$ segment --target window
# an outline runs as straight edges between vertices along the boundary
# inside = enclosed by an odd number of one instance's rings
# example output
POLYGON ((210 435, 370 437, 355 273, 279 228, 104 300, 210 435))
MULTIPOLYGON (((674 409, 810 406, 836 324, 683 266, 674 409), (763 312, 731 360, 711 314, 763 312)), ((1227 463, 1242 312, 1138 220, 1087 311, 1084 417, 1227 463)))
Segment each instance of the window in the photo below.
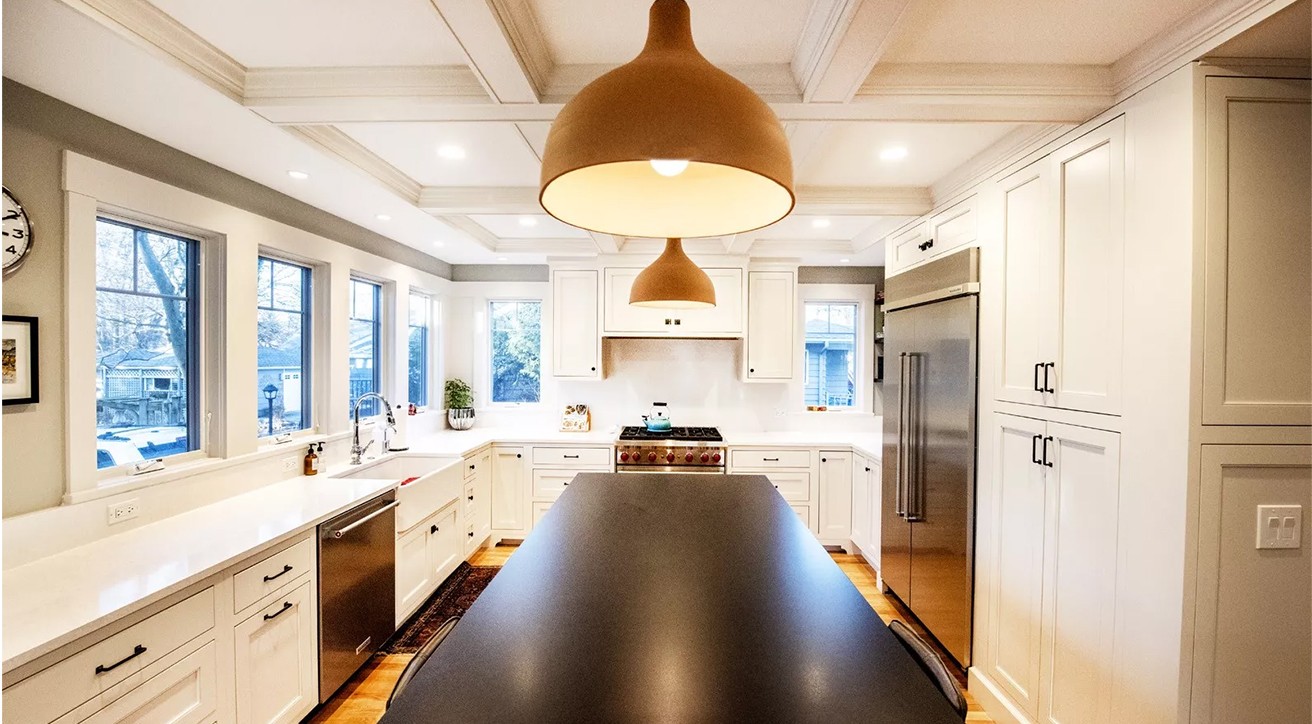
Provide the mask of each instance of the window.
POLYGON ((805 331, 804 400, 808 408, 822 406, 829 408, 853 408, 856 403, 856 327, 858 305, 854 303, 809 303, 805 304, 805 331))
POLYGON ((489 305, 491 349, 491 382, 493 403, 537 403, 540 397, 541 301, 492 301, 489 305))
MULTIPOLYGON (((380 285, 353 278, 350 284, 349 354, 349 396, 350 410, 354 410, 357 399, 366 392, 378 392, 381 387, 381 291, 380 285)), ((361 416, 382 414, 382 410, 376 399, 371 399, 360 407, 361 416)))
POLYGON ((432 303, 429 297, 411 292, 409 302, 408 371, 408 393, 409 403, 422 408, 429 404, 430 347, 430 334, 432 311, 432 303))
POLYGON ((259 257, 257 264, 257 436, 269 436, 305 429, 310 426, 311 270, 302 266, 271 258, 259 257))
POLYGON ((198 359, 198 242, 105 218, 96 219, 96 350, 97 468, 107 468, 195 450, 199 448, 198 419, 199 364, 198 359))

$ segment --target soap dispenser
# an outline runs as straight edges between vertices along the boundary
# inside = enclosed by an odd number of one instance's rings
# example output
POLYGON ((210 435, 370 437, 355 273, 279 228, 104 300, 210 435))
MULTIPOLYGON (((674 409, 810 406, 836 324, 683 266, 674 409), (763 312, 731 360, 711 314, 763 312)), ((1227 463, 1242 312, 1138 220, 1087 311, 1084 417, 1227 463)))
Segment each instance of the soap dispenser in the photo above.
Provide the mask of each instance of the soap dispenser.
POLYGON ((307 476, 317 475, 319 470, 319 457, 315 451, 315 444, 311 443, 308 447, 308 451, 304 459, 303 474, 307 476))

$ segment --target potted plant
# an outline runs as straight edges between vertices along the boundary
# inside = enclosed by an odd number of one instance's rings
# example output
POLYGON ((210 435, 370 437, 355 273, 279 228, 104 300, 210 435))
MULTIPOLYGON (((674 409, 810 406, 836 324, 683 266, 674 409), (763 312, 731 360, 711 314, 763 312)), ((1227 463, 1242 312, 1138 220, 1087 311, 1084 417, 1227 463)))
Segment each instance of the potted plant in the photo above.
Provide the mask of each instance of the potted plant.
POLYGON ((451 428, 457 430, 467 430, 473 426, 475 419, 475 412, 473 408, 473 396, 471 386, 466 382, 458 378, 446 380, 444 388, 444 395, 448 421, 451 428))

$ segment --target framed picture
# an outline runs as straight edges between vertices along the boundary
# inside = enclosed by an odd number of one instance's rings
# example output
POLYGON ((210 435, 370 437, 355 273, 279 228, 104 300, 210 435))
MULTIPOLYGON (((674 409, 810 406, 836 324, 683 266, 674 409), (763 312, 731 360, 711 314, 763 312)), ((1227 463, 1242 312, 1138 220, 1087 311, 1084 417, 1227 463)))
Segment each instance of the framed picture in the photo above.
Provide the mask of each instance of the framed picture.
POLYGON ((3 405, 32 404, 39 402, 38 351, 38 321, 37 317, 3 315, 3 333, 0 337, 0 353, 2 360, 0 370, 3 386, 3 405))

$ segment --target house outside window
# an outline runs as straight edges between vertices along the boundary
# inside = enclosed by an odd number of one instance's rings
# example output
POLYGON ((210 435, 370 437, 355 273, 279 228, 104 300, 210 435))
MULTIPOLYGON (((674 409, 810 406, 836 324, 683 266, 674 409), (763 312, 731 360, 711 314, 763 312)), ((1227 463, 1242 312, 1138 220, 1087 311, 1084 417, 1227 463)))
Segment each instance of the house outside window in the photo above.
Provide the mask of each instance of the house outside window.
POLYGON ((311 270, 307 267, 268 257, 259 257, 257 265, 257 435, 262 437, 308 429, 311 425, 311 382, 310 378, 311 346, 311 270))
POLYGON ((199 448, 198 401, 199 380, 198 309, 199 250, 197 241, 106 218, 96 219, 96 370, 97 467, 102 469, 185 453, 199 448))
POLYGON ((541 301, 491 301, 489 305, 491 402, 503 404, 537 403, 540 399, 541 347, 541 301))
POLYGON ((408 372, 408 394, 409 402, 419 407, 426 407, 429 403, 429 380, 431 372, 430 352, 431 346, 432 310, 432 300, 424 294, 411 293, 409 301, 408 372))
POLYGON ((856 362, 858 305, 854 303, 819 303, 807 302, 805 306, 804 403, 808 408, 821 407, 843 409, 856 407, 856 362))
MULTIPOLYGON (((350 286, 349 350, 348 364, 349 398, 350 411, 354 410, 357 399, 367 392, 378 392, 381 388, 381 304, 382 290, 380 285, 360 279, 351 279, 350 286)), ((360 407, 361 416, 370 416, 382 414, 382 407, 376 399, 370 399, 360 407)))

